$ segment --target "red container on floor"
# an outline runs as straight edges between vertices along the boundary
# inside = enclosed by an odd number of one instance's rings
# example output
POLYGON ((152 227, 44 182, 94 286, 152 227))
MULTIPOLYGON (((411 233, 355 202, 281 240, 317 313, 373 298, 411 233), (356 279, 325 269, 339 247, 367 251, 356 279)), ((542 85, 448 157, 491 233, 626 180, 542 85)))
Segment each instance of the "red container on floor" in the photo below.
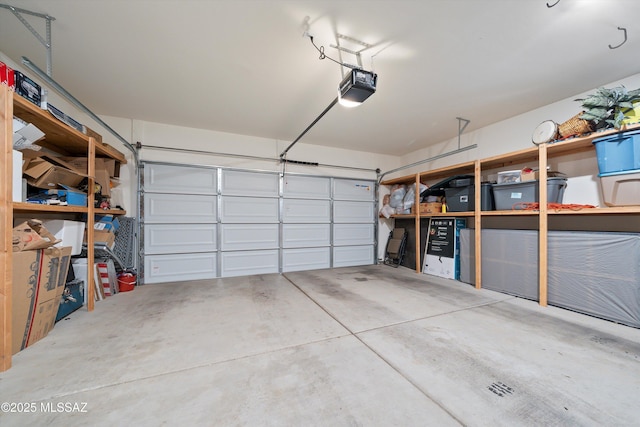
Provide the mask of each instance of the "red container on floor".
POLYGON ((126 292, 134 290, 136 283, 137 278, 135 274, 126 272, 127 273, 122 273, 118 275, 118 283, 120 292, 126 292))

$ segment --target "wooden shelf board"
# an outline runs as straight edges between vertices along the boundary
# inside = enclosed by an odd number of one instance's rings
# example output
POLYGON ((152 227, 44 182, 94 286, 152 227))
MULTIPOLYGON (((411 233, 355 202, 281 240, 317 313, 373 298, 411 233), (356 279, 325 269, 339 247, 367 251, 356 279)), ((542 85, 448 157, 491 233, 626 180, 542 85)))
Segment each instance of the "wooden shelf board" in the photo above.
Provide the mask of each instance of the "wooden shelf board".
POLYGON ((548 215, 596 215, 619 214, 636 214, 640 213, 640 206, 622 206, 618 207, 587 208, 579 210, 558 210, 548 209, 548 215))
POLYGON ((13 212, 39 212, 62 213, 87 213, 89 208, 81 206, 68 206, 48 205, 31 203, 13 202, 13 212))
MULTIPOLYGON (((621 206, 619 207, 587 208, 576 210, 567 209, 561 210, 548 209, 548 215, 593 215, 628 214, 640 214, 640 206, 621 206)), ((539 210, 512 210, 510 211, 504 210, 502 211, 482 211, 481 216, 497 216, 520 215, 539 215, 539 210)))
MULTIPOLYGON (((421 214, 419 218, 442 217, 474 217, 474 211, 469 211, 467 212, 455 212, 437 213, 421 214)), ((389 218, 408 219, 415 219, 416 216, 413 214, 397 214, 392 216, 389 218)))
POLYGON ((93 212, 96 214, 105 215, 103 214, 117 215, 121 216, 126 215, 126 210, 118 209, 97 209, 93 212))
POLYGON ((415 183, 415 179, 416 175, 412 174, 413 175, 408 175, 396 178, 385 180, 380 183, 382 185, 387 185, 406 184, 415 183))
MULTIPOLYGON (((18 95, 14 95, 14 116, 33 124, 41 130, 46 135, 43 140, 38 141, 37 144, 43 147, 57 152, 64 155, 75 156, 86 156, 89 138, 90 137, 58 120, 49 112, 40 108, 34 104, 18 95)), ((106 157, 113 158, 122 163, 126 163, 126 159, 123 154, 107 144, 96 142, 96 151, 97 157, 106 157)))
MULTIPOLYGON (((31 203, 13 202, 13 212, 36 212, 59 213, 88 213, 88 207, 76 206, 68 206, 48 205, 31 203)), ((126 210, 118 209, 110 209, 106 210, 96 209, 94 212, 95 214, 104 215, 108 214, 121 216, 126 214, 126 210)))
POLYGON ((395 215, 391 215, 390 218, 407 219, 414 219, 416 215, 412 214, 393 214, 395 215))
POLYGON ((584 151, 594 150, 593 140, 597 138, 609 136, 628 130, 635 130, 640 129, 640 124, 635 124, 626 127, 621 130, 611 129, 592 133, 581 137, 577 137, 559 141, 554 141, 546 144, 548 157, 554 157, 584 151))
POLYGON ((481 214, 483 216, 510 216, 535 215, 539 215, 539 211, 535 210, 500 210, 498 211, 482 211, 481 214))
POLYGON ((467 212, 451 212, 441 213, 421 214, 420 216, 421 218, 438 217, 471 217, 475 216, 473 211, 469 211, 467 212))

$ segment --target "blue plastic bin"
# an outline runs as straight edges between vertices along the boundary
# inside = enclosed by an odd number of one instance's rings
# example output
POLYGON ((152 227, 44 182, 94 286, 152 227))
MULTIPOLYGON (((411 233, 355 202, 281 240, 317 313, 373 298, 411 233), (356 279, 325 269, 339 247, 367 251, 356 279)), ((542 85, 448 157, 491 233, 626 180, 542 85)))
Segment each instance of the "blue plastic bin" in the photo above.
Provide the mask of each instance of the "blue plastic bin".
POLYGON ((634 130, 594 139, 592 143, 595 145, 599 172, 601 174, 631 170, 640 169, 640 130, 634 130))

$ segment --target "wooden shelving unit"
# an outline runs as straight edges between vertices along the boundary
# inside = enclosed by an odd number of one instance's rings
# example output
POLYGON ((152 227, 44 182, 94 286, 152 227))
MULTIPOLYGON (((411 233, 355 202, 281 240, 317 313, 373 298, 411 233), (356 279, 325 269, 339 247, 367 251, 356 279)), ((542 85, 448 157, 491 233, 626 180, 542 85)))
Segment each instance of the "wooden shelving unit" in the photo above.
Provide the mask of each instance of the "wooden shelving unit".
MULTIPOLYGON (((418 183, 432 184, 447 177, 464 174, 473 174, 476 183, 481 182, 482 172, 490 170, 509 170, 514 165, 529 164, 539 167, 539 183, 547 183, 547 165, 548 159, 580 153, 589 152, 595 156, 595 149, 592 143, 594 139, 621 132, 615 129, 566 140, 553 142, 491 157, 463 163, 383 181, 380 185, 415 184, 417 189, 418 183)), ((408 219, 415 219, 415 230, 420 230, 420 218, 443 217, 473 217, 475 230, 475 252, 476 288, 481 288, 481 268, 482 250, 481 239, 482 217, 534 217, 538 218, 539 244, 539 305, 547 306, 547 289, 548 265, 547 243, 550 216, 579 215, 640 215, 640 206, 587 208, 579 210, 549 210, 546 203, 540 203, 540 210, 515 210, 481 211, 481 185, 475 185, 475 210, 470 212, 454 212, 429 214, 395 215, 391 218, 408 219)), ((420 255, 422 251, 422 242, 416 238, 416 261, 415 269, 418 274, 421 270, 420 255)), ((547 185, 539 185, 539 200, 547 200, 547 185)), ((640 128, 640 124, 627 127, 628 130, 640 128)), ((419 203, 419 194, 416 194, 415 203, 419 203)))
MULTIPOLYGON (((120 209, 104 210, 94 209, 94 194, 88 194, 88 206, 59 206, 12 202, 12 182, 13 116, 17 117, 38 127, 45 135, 44 140, 38 141, 38 145, 64 156, 85 156, 89 159, 87 171, 90 189, 95 185, 95 158, 100 157, 113 159, 122 164, 127 163, 124 155, 110 146, 97 141, 59 121, 49 113, 16 94, 5 85, 0 85, 0 214, 2 218, 0 222, 0 233, 2 237, 0 244, 0 329, 2 333, 2 339, 0 343, 0 372, 11 368, 12 344, 12 254, 12 234, 14 213, 39 215, 52 214, 67 216, 74 218, 83 214, 87 215, 87 228, 92 230, 94 226, 94 214, 99 212, 122 215, 126 212, 120 209)), ((89 273, 87 277, 87 309, 91 312, 94 308, 94 291, 93 274, 89 273)), ((87 234, 87 265, 91 267, 94 263, 94 238, 92 233, 87 234)))

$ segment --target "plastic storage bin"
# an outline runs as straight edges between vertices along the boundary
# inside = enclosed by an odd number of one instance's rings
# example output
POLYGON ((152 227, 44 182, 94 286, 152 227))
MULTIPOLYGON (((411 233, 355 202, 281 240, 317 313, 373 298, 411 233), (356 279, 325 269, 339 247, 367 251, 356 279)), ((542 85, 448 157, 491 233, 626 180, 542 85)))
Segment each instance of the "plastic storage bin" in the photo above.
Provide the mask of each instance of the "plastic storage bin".
POLYGON ((634 130, 594 139, 592 143, 595 144, 599 173, 602 174, 640 169, 640 130, 634 130))
MULTIPOLYGON (((496 184, 492 186, 496 210, 503 210, 522 209, 523 207, 517 204, 524 203, 531 203, 539 201, 539 191, 538 180, 517 183, 496 184)), ((556 177, 547 179, 547 203, 562 203, 564 193, 567 183, 567 178, 559 178, 556 177)))
POLYGON ((605 174, 600 174, 600 180, 604 203, 609 206, 631 206, 640 205, 640 170, 629 171, 605 174))
POLYGON ((435 184, 430 186, 427 190, 422 191, 420 195, 422 201, 427 201, 427 196, 445 196, 445 189, 454 186, 459 186, 469 185, 473 183, 474 175, 456 175, 448 178, 435 184))
MULTIPOLYGON (((447 206, 447 210, 451 212, 462 212, 475 210, 475 185, 469 185, 464 187, 459 187, 445 188, 445 194, 447 206)), ((491 189, 493 184, 487 183, 481 183, 481 210, 486 211, 494 209, 494 204, 493 195, 491 189)))

